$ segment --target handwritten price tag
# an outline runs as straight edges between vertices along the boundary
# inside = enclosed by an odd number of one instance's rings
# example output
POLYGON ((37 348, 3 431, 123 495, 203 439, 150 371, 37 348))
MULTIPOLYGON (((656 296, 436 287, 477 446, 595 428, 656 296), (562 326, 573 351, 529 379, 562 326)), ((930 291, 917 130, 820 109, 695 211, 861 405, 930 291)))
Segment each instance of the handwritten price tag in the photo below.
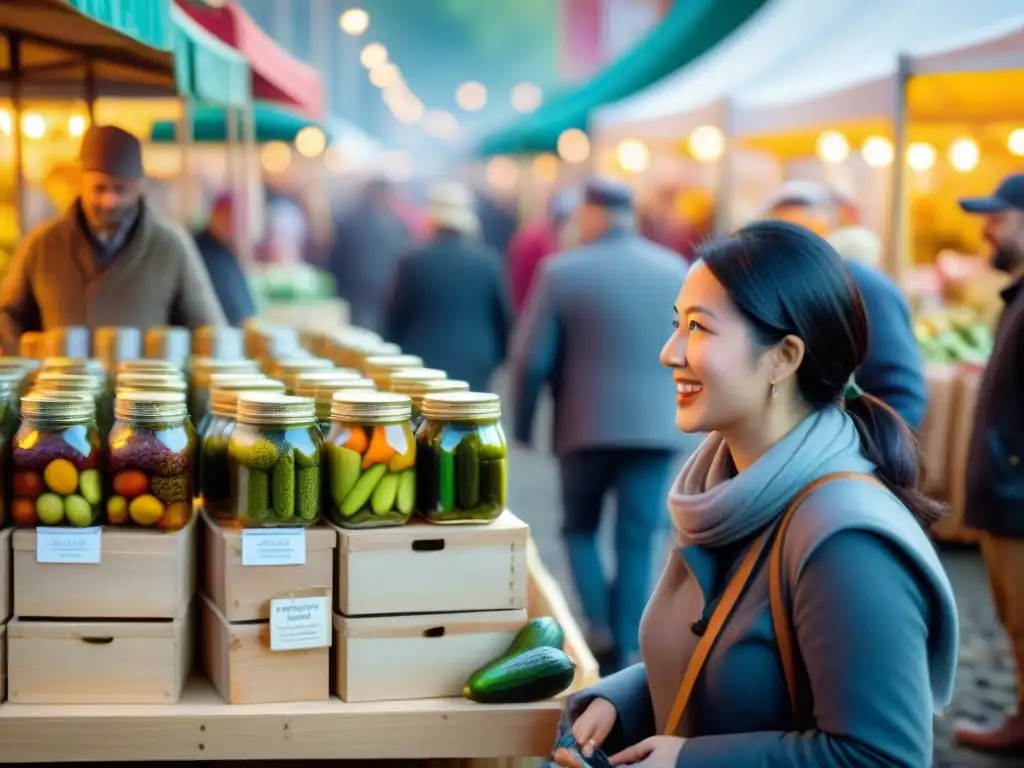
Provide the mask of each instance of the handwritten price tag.
POLYGON ((323 596, 277 598, 270 600, 270 651, 279 651, 302 650, 327 647, 331 646, 331 614, 329 597, 323 596))

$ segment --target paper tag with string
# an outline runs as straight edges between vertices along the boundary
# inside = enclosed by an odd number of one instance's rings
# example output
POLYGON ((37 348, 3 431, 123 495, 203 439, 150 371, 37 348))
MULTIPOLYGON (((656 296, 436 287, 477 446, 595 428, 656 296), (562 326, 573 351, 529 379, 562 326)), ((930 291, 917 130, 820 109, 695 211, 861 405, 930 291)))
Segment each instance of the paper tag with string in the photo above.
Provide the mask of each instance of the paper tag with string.
POLYGON ((288 651, 330 647, 332 639, 331 589, 327 587, 307 587, 293 589, 269 599, 269 635, 271 651, 288 651))

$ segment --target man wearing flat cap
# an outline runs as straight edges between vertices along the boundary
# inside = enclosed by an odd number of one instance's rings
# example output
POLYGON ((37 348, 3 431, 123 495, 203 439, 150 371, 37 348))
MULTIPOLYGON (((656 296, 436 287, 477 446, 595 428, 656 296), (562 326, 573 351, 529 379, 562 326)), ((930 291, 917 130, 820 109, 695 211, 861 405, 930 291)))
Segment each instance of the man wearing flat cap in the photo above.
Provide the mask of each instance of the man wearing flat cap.
POLYGON ((564 518, 562 530, 574 579, 589 626, 591 646, 607 673, 633 661, 638 654, 639 621, 650 594, 654 544, 675 459, 688 440, 675 429, 675 384, 659 362, 660 350, 671 333, 672 309, 688 268, 676 254, 637 234, 632 191, 627 186, 597 178, 586 183, 577 217, 581 246, 543 260, 514 335, 509 363, 515 438, 526 445, 531 441, 533 419, 541 389, 549 384, 554 402, 553 450, 559 458, 564 518), (613 583, 608 585, 596 542, 603 504, 610 492, 616 495, 615 545, 618 565, 613 583))
POLYGON ((181 229, 157 215, 140 194, 143 175, 141 143, 131 134, 115 126, 93 126, 85 133, 80 150, 81 195, 63 216, 40 225, 21 240, 0 288, 0 340, 7 355, 18 348, 19 335, 28 331, 42 331, 67 326, 133 326, 145 331, 154 326, 169 325, 195 327, 226 322, 205 267, 192 239, 181 229))

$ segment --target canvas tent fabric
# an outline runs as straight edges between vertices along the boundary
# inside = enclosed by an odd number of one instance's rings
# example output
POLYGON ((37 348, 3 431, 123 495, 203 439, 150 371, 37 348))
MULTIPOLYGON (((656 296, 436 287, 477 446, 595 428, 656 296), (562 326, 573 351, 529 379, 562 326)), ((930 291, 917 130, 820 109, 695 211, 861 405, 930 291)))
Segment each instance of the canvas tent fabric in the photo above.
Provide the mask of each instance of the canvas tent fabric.
MULTIPOLYGON (((897 99, 897 64, 901 53, 936 68, 944 57, 956 57, 966 48, 984 46, 997 39, 1014 38, 1020 29, 1021 0, 987 0, 983 2, 963 2, 959 0, 905 0, 901 5, 877 0, 860 0, 855 13, 842 25, 842 34, 818 40, 740 88, 733 99, 737 135, 793 134, 815 132, 828 128, 872 130, 888 129, 897 99), (983 32, 988 40, 978 39, 983 32)), ((947 117, 973 101, 968 112, 956 116, 963 121, 988 118, 985 98, 971 98, 971 93, 945 94, 942 111, 947 117)), ((921 82, 909 101, 912 119, 921 117, 915 101, 926 101, 927 83, 921 82)))
POLYGON ((623 98, 654 83, 703 54, 731 34, 764 4, 767 0, 732 0, 728 4, 711 0, 689 0, 674 3, 662 21, 620 58, 579 88, 547 103, 534 113, 487 137, 478 146, 479 153, 484 155, 537 153, 553 151, 562 132, 571 128, 588 129, 592 113, 599 107, 623 98))
MULTIPOLYGON (((266 103, 255 103, 254 108, 255 139, 259 143, 278 141, 293 143, 298 133, 304 128, 312 126, 320 127, 324 131, 329 144, 334 138, 330 129, 280 106, 266 103)), ((193 110, 192 140, 197 143, 225 143, 227 139, 227 116, 224 108, 216 106, 199 106, 193 110)), ((172 121, 158 121, 153 124, 150 135, 150 143, 174 143, 176 139, 176 123, 172 121)))
POLYGON ((313 68, 299 61, 267 35, 245 11, 234 0, 227 0, 221 7, 200 6, 192 3, 179 4, 180 8, 196 22, 222 41, 234 48, 248 61, 251 68, 253 95, 258 99, 292 107, 311 119, 321 119, 324 108, 324 97, 320 74, 313 68))
POLYGON ((91 70, 96 96, 169 96, 176 92, 172 47, 174 38, 168 38, 167 49, 153 47, 95 19, 63 0, 3 0, 0 4, 0 96, 8 97, 11 93, 13 39, 21 39, 18 46, 23 98, 82 98, 85 94, 87 73, 91 70))
POLYGON ((177 86, 181 94, 201 102, 234 107, 243 107, 252 99, 251 73, 247 61, 237 52, 194 21, 175 5, 170 11, 175 33, 175 55, 174 60, 177 86))
POLYGON ((594 131, 601 139, 674 139, 687 134, 700 125, 709 124, 725 127, 728 94, 779 62, 794 51, 813 44, 819 38, 841 34, 842 24, 862 0, 771 0, 760 9, 732 35, 704 55, 663 80, 626 99, 599 109, 594 116, 594 131))

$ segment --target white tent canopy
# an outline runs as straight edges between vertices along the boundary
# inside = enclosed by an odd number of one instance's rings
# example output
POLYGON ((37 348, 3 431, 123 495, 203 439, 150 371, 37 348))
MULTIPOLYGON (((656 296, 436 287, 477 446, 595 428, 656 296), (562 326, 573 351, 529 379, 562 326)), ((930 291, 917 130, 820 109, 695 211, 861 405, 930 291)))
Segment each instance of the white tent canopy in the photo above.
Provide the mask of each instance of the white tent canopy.
POLYGON ((674 137, 687 134, 701 124, 724 125, 727 95, 791 55, 794 51, 840 34, 846 18, 861 11, 855 8, 878 0, 774 0, 764 6, 732 35, 691 64, 636 94, 597 111, 594 119, 597 133, 601 138, 654 137, 674 137))
POLYGON ((958 59, 976 69, 985 64, 1019 62, 1022 56, 1019 33, 1023 27, 1021 0, 904 0, 903 4, 868 0, 861 1, 836 35, 818 38, 813 46, 790 57, 733 93, 736 132, 741 135, 788 132, 892 115, 896 103, 897 65, 899 54, 908 54, 919 71, 956 71, 958 59))

